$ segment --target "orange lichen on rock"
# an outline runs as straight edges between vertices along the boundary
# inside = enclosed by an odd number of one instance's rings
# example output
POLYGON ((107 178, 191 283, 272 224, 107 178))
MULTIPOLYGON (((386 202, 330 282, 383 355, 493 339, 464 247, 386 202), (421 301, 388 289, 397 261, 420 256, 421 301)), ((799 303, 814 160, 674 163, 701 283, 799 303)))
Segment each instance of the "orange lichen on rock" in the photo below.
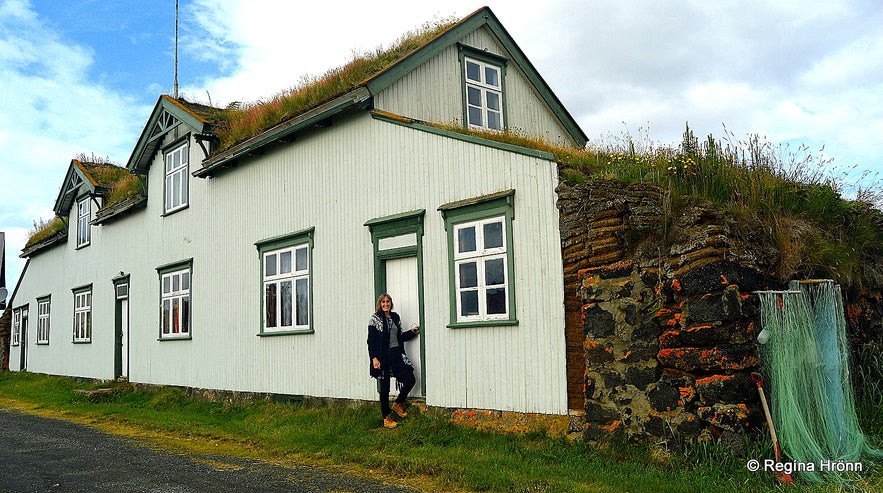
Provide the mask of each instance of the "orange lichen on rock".
POLYGON ((736 377, 733 375, 713 375, 711 376, 697 379, 695 383, 697 387, 709 385, 715 383, 720 383, 731 380, 736 377))

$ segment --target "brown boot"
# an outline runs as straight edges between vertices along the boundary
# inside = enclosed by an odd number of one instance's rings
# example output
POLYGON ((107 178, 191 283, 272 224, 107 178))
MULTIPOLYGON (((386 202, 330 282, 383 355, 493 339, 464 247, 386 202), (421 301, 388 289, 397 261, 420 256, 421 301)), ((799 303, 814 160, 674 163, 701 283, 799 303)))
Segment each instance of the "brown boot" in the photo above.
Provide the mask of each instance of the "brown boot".
POLYGON ((384 417, 383 426, 390 429, 395 428, 399 425, 389 416, 384 417))
POLYGON ((403 418, 407 416, 408 414, 405 410, 404 405, 398 402, 394 402, 391 407, 394 412, 399 416, 403 418))

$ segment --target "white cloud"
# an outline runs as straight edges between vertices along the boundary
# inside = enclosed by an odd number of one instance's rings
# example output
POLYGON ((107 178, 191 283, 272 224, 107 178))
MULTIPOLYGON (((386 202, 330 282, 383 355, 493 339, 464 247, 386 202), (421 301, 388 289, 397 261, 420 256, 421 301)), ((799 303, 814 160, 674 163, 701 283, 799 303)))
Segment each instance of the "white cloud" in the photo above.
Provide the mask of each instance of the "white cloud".
POLYGON ((106 155, 118 161, 125 161, 144 122, 138 120, 149 111, 128 96, 116 93, 87 78, 92 62, 92 48, 74 45, 57 37, 31 9, 25 1, 7 1, 0 4, 0 74, 3 86, 3 96, 0 100, 0 225, 7 234, 8 278, 14 283, 24 263, 17 257, 35 220, 49 218, 62 179, 71 159, 79 153, 106 155))

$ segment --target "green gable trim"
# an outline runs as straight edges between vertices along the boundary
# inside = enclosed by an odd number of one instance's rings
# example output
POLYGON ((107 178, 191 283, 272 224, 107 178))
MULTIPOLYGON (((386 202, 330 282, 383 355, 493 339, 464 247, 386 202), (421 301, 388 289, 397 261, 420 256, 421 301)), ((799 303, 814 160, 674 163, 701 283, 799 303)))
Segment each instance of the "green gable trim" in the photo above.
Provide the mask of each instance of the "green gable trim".
POLYGON ((554 155, 551 153, 497 141, 469 134, 457 132, 440 128, 412 119, 377 111, 373 111, 371 114, 374 119, 415 129, 437 135, 451 138, 470 143, 503 150, 550 161, 554 161, 554 155))
POLYGON ((511 61, 517 65, 540 96, 580 148, 588 142, 588 138, 548 85, 497 18, 489 8, 483 7, 441 35, 379 74, 367 81, 365 85, 372 95, 376 95, 445 49, 457 43, 467 35, 483 26, 488 27, 511 57, 511 61))
POLYGON ((167 134, 183 123, 195 133, 202 133, 208 130, 210 125, 187 110, 168 96, 162 94, 156 103, 129 159, 126 166, 130 170, 143 172, 149 169, 151 160, 167 134))

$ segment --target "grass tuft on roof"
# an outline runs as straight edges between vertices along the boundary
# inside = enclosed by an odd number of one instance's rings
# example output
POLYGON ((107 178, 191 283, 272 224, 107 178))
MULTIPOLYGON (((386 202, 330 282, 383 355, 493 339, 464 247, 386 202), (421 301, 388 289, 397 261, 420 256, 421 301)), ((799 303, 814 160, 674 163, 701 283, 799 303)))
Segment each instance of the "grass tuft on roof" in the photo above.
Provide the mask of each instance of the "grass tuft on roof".
POLYGON ((29 232, 28 239, 24 248, 27 249, 51 237, 65 229, 65 224, 62 219, 58 217, 55 217, 49 220, 39 220, 34 222, 34 229, 29 232))
POLYGON ((344 66, 332 69, 320 76, 305 76, 292 88, 281 92, 267 100, 230 108, 221 115, 215 132, 220 139, 219 152, 228 149, 273 127, 364 84, 369 79, 398 62, 453 26, 458 21, 447 18, 428 23, 402 36, 387 49, 378 48, 371 52, 355 55, 351 61, 344 66))

